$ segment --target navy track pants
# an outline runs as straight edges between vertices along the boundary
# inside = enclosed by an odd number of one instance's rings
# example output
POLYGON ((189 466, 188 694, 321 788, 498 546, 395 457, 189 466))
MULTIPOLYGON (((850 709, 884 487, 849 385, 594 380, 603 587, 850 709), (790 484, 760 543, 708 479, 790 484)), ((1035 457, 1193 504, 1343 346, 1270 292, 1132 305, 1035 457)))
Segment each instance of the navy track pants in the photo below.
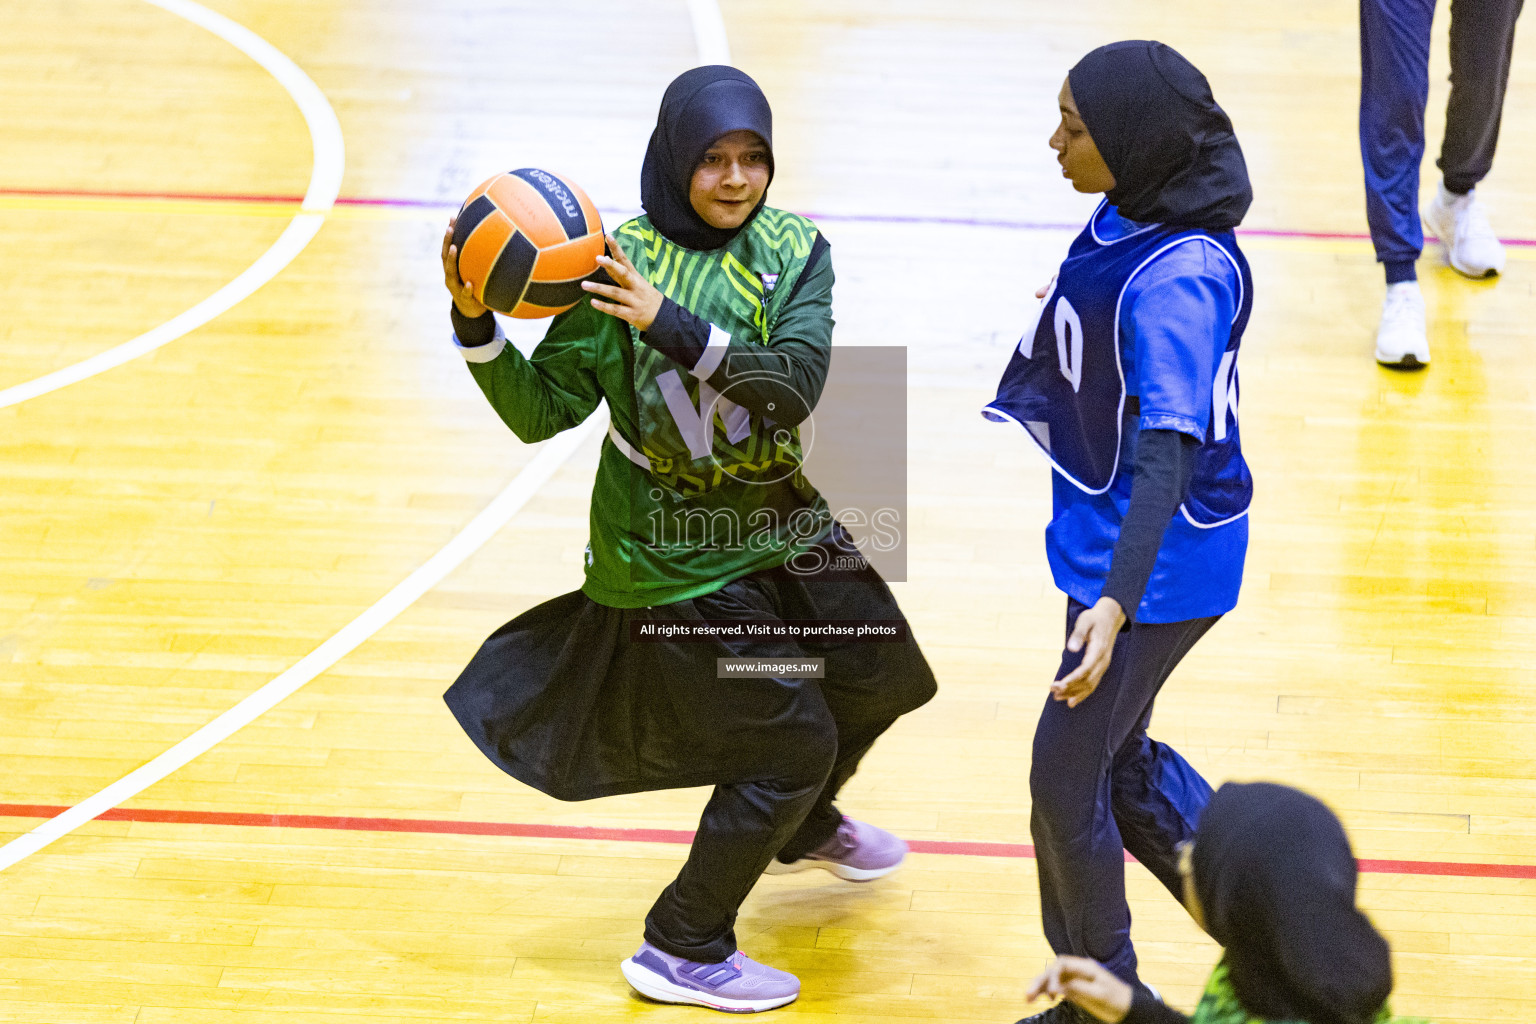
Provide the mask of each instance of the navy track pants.
MULTIPOLYGON (((1095 958, 1127 982, 1136 982, 1137 959, 1130 937, 1130 911, 1126 900, 1124 851, 1129 851, 1178 898, 1182 897, 1176 846, 1192 837, 1199 815, 1213 793, 1205 779, 1172 748, 1147 736, 1154 699, 1176 665, 1220 617, 1209 617, 1168 624, 1132 624, 1117 636, 1109 667, 1096 691, 1074 708, 1048 698, 1035 732, 1030 780, 1032 802, 1031 829, 1038 864, 1044 931, 1054 953, 1095 958)), ((1067 633, 1086 606, 1069 598, 1067 633)), ((1059 679, 1081 661, 1081 655, 1064 652, 1059 679)))

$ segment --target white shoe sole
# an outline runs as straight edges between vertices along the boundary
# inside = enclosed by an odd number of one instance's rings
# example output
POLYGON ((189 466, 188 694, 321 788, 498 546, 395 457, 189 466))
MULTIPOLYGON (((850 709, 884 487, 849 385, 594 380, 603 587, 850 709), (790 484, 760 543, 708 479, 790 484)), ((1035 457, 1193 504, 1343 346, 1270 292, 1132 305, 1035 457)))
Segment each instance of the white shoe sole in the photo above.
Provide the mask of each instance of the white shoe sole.
POLYGON ((760 1000, 730 999, 707 994, 672 983, 631 959, 621 962, 621 972, 631 987, 647 998, 663 1003, 697 1005, 725 1012, 740 1013, 762 1012, 783 1006, 798 999, 798 991, 792 995, 760 1000))
POLYGON ((844 880, 855 882, 865 882, 888 875, 899 869, 904 862, 904 859, 884 868, 860 869, 830 861, 803 858, 787 864, 773 859, 764 873, 776 875, 791 874, 815 868, 826 870, 844 880))
POLYGON ((1463 276, 1476 280, 1499 276, 1502 272, 1502 267, 1488 267, 1476 268, 1465 266, 1455 258, 1454 251, 1451 241, 1452 231, 1448 228, 1443 228, 1435 223, 1427 210, 1421 217, 1424 226, 1438 238, 1445 255, 1447 264, 1463 276))
POLYGON ((1447 260, 1450 266, 1459 273, 1469 278, 1479 280, 1499 276, 1501 270, 1491 267, 1479 269, 1465 267, 1452 257, 1448 256, 1447 260))

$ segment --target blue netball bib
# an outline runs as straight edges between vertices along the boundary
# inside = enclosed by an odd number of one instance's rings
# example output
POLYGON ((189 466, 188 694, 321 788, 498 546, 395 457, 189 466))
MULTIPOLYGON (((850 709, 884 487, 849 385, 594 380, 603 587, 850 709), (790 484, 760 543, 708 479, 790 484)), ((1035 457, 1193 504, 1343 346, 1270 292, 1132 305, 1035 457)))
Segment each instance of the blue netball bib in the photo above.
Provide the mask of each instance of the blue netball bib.
MULTIPOLYGON (((1074 242, 1031 328, 1024 333, 1002 376, 996 397, 982 412, 988 419, 1018 423, 1038 445, 1061 475, 1086 494, 1101 495, 1111 487, 1124 462, 1127 389, 1121 349, 1121 315, 1126 292, 1137 276, 1162 254, 1180 245, 1212 245, 1232 264, 1242 287, 1225 352, 1214 372, 1211 409, 1183 512, 1194 526, 1213 527, 1245 514, 1251 499, 1252 481, 1240 450, 1237 423, 1237 354, 1251 308, 1251 276, 1230 232, 1219 234, 1151 225, 1110 240, 1101 239, 1094 228, 1104 210, 1102 205, 1074 242)), ((1140 366, 1142 380, 1161 367, 1140 366)))

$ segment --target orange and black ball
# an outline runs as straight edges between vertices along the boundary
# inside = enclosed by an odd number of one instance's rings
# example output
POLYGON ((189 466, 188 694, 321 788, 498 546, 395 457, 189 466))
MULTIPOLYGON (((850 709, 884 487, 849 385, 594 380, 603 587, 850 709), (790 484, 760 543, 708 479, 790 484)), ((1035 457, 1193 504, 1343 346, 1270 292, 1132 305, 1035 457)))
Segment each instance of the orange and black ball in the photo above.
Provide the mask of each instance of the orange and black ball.
POLYGON ((475 297, 491 309, 516 317, 531 319, 552 316, 571 307, 586 295, 579 285, 599 268, 596 259, 605 249, 603 227, 595 206, 582 190, 566 178, 535 168, 524 168, 494 176, 475 188, 458 213, 453 234, 461 279, 471 283, 475 297))

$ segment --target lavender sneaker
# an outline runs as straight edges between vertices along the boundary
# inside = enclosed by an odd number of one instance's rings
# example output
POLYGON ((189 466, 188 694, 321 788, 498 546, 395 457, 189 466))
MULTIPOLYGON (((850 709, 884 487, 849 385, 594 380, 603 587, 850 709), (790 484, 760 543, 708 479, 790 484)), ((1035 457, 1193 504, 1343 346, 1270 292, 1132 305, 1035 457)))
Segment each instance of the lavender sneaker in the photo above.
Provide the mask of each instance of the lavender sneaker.
POLYGON ((908 848, 906 843, 889 832, 845 816, 833 837, 821 846, 798 860, 788 863, 773 859, 766 872, 770 874, 787 874, 811 868, 823 868, 845 880, 861 882, 881 877, 895 871, 904 861, 908 848))
POLYGON ((726 1012, 746 1013, 770 1010, 793 1002, 800 993, 800 981, 793 975, 756 962, 739 951, 723 962, 710 964, 696 963, 667 953, 644 941, 637 954, 621 963, 621 972, 634 989, 648 998, 665 1003, 699 1005, 726 1012))

